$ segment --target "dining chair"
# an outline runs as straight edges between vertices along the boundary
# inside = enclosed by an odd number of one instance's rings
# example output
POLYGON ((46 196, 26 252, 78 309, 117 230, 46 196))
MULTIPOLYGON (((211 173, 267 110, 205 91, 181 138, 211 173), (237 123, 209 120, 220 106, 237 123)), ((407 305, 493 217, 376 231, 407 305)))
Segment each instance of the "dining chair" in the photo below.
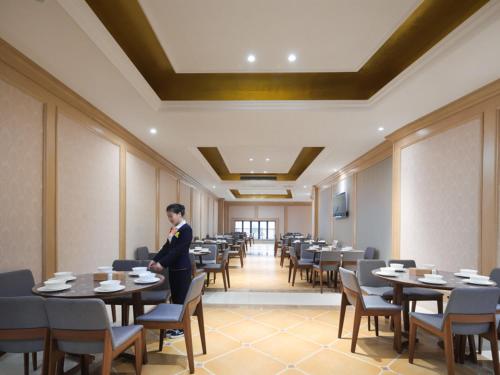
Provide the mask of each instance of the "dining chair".
POLYGON ((223 253, 220 263, 212 264, 207 264, 200 269, 207 274, 206 285, 209 286, 210 273, 214 273, 214 283, 215 281, 215 276, 218 272, 222 274, 223 282, 226 293, 229 286, 230 289, 229 269, 228 265, 229 261, 229 251, 227 248, 223 253))
MULTIPOLYGON (((23 269, 21 270, 9 271, 0 273, 0 297, 8 297, 31 296, 33 295, 32 290, 35 284, 32 272, 28 269, 23 269)), ((32 364, 33 370, 36 370, 38 366, 37 362, 37 352, 32 352, 32 364)), ((25 352, 24 357, 25 364, 29 362, 29 354, 25 352)))
MULTIPOLYGON (((166 302, 170 296, 170 288, 168 274, 168 269, 165 269, 162 274, 164 277, 164 282, 151 290, 141 292, 141 301, 144 306, 155 305, 166 302)), ((116 305, 120 306, 122 315, 121 320, 123 325, 129 325, 129 310, 133 303, 131 295, 124 295, 111 298, 105 300, 106 304, 111 306, 112 318, 114 323, 116 320, 116 305)), ((112 265, 114 271, 131 272, 133 267, 147 267, 150 262, 146 260, 115 260, 112 265)))
POLYGON ((339 271, 342 284, 342 294, 338 338, 341 338, 347 304, 355 307, 354 319, 352 335, 351 352, 355 352, 361 320, 362 316, 388 316, 392 317, 394 324, 394 341, 393 346, 398 353, 401 352, 401 306, 390 303, 378 296, 364 296, 360 288, 358 280, 354 272, 340 267, 339 271))
POLYGON ((135 259, 138 260, 151 260, 152 258, 150 255, 150 253, 148 247, 142 246, 144 247, 138 247, 135 252, 135 259))
MULTIPOLYGON (((24 357, 24 374, 29 374, 29 353, 36 353, 40 351, 44 351, 42 367, 42 375, 48 374, 49 358, 49 326, 45 308, 45 301, 42 297, 36 296, 19 296, 17 297, 0 297, 0 310, 1 314, 0 325, 0 352, 9 353, 23 353, 24 357)), ((33 370, 36 370, 35 362, 33 362, 33 370)))
POLYGON ((303 264, 307 262, 312 264, 314 260, 314 253, 315 252, 306 250, 307 249, 308 249, 313 245, 305 242, 294 244, 298 246, 294 246, 297 256, 298 254, 299 259, 303 261, 303 264))
POLYGON ((239 258, 241 267, 242 268, 244 267, 244 263, 243 258, 244 257, 243 252, 243 244, 241 243, 235 243, 237 244, 230 245, 229 258, 239 258))
POLYGON ((376 257, 376 249, 373 247, 367 247, 365 250, 364 254, 363 259, 375 259, 376 257))
MULTIPOLYGON (((409 287, 407 288, 403 288, 403 310, 404 324, 405 330, 409 330, 409 319, 410 301, 411 303, 411 311, 415 313, 417 301, 436 301, 437 305, 437 309, 438 313, 443 313, 443 293, 429 288, 409 287)), ((395 260, 393 259, 388 262, 389 266, 394 263, 403 264, 404 268, 416 268, 416 262, 413 260, 395 260)))
POLYGON ((430 333, 441 338, 444 342, 444 348, 448 375, 454 375, 454 360, 453 335, 467 336, 472 335, 480 335, 490 340, 494 371, 496 375, 500 374, 497 338, 496 308, 500 294, 500 288, 481 288, 457 288, 452 291, 444 313, 430 314, 411 312, 410 317, 409 363, 413 363, 414 358, 417 329, 421 328, 430 333))
POLYGON ((206 275, 202 274, 195 277, 191 282, 184 304, 161 304, 146 314, 138 317, 137 321, 144 326, 145 329, 160 329, 159 351, 163 350, 164 331, 168 329, 183 329, 190 373, 194 373, 194 362, 192 338, 191 325, 191 316, 196 315, 198 323, 203 352, 203 354, 207 354, 206 345, 202 299, 202 292, 206 275))
POLYGON ((359 260, 363 259, 365 253, 361 251, 347 250, 346 251, 342 251, 342 267, 346 269, 348 269, 355 272, 357 269, 357 265, 359 260))
POLYGON ((64 353, 70 353, 83 356, 99 353, 103 353, 101 374, 106 375, 110 374, 113 359, 134 345, 135 359, 135 370, 137 374, 141 374, 143 359, 146 364, 146 348, 143 327, 138 325, 111 327, 108 318, 104 302, 99 299, 73 299, 51 298, 46 300, 46 308, 50 329, 50 357, 49 374, 54 374, 58 367, 62 369, 64 362, 64 353))
POLYGON ((313 262, 305 261, 298 259, 294 247, 290 247, 289 250, 290 265, 288 279, 289 282, 292 281, 292 286, 294 286, 296 277, 297 270, 301 271, 305 269, 307 280, 311 280, 309 278, 310 271, 312 275, 313 262))
MULTIPOLYGON (((500 268, 494 268, 490 273, 490 280, 494 281, 497 285, 497 288, 500 288, 500 268)), ((478 353, 481 354, 482 352, 482 338, 483 337, 479 336, 478 341, 478 353)), ((496 308, 498 319, 500 322, 500 298, 496 308)), ((500 329, 500 325, 497 328, 497 334, 500 329)))
POLYGON ((323 293, 323 274, 326 270, 327 274, 327 281, 329 286, 330 281, 333 277, 334 284, 334 288, 337 288, 337 279, 338 269, 340 265, 341 255, 339 251, 320 251, 319 264, 313 264, 313 289, 316 281, 316 276, 320 275, 319 276, 320 286, 320 292, 323 293))
POLYGON ((210 254, 202 258, 204 264, 215 264, 217 263, 218 251, 218 245, 216 244, 204 244, 203 247, 208 249, 210 252, 210 254))

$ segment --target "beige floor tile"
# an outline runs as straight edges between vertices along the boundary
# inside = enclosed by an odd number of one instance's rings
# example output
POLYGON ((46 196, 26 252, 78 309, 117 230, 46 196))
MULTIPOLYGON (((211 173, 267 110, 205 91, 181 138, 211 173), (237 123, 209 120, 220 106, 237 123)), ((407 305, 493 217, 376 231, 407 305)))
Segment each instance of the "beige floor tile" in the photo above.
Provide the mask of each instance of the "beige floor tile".
POLYGON ((273 375, 286 368, 285 365, 273 359, 250 348, 242 348, 242 349, 235 351, 211 361, 207 362, 204 367, 213 373, 219 375, 257 375, 273 375))
MULTIPOLYGON (((241 346, 241 343, 222 334, 217 332, 209 332, 206 334, 207 350, 207 354, 203 354, 200 337, 193 339, 193 350, 196 362, 204 362, 229 352, 241 346)), ((186 348, 184 339, 173 343, 176 350, 186 356, 186 348)))
POLYGON ((333 342, 337 339, 337 329, 332 326, 319 321, 310 320, 300 324, 288 330, 289 333, 306 340, 314 342, 321 345, 327 345, 333 342))
POLYGON ((252 318, 257 321, 271 326, 278 329, 286 329, 290 327, 301 323, 305 321, 305 319, 303 316, 292 314, 287 310, 282 309, 265 312, 252 318))
POLYGON ((351 374, 376 375, 380 373, 381 369, 378 367, 362 361, 352 358, 340 353, 327 349, 323 349, 323 350, 304 361, 299 363, 297 367, 310 374, 318 375, 345 374, 351 374))
POLYGON ((242 343, 251 343, 257 340, 259 340, 278 332, 278 330, 274 328, 268 326, 251 320, 244 320, 218 330, 228 336, 242 343))
POLYGON ((301 339, 297 337, 285 333, 284 332, 253 344, 252 347, 264 352, 289 365, 296 363, 308 356, 315 351, 321 348, 321 346, 301 339))

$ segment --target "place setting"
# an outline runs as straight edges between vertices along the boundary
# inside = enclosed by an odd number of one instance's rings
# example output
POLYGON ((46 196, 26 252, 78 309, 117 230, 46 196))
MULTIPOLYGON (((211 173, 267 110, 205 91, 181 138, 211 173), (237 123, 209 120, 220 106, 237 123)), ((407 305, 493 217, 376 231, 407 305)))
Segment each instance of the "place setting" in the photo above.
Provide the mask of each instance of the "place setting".
POLYGON ((41 292, 58 292, 68 290, 73 286, 66 283, 70 281, 76 280, 76 276, 74 276, 73 272, 54 272, 54 277, 49 279, 45 281, 43 286, 36 289, 41 292))
POLYGON ((398 274, 395 267, 389 266, 391 267, 382 267, 377 271, 375 271, 375 274, 380 276, 389 277, 397 277, 398 275, 398 274))
POLYGON ((444 285, 448 283, 445 279, 444 281, 443 275, 431 273, 432 274, 424 274, 424 277, 418 278, 418 282, 419 281, 426 284, 440 285, 444 285))
POLYGON ((114 280, 106 280, 99 282, 99 287, 94 288, 94 292, 101 293, 111 293, 120 291, 125 289, 126 285, 122 285, 120 280, 116 280, 112 279, 114 280))
POLYGON ((159 279, 154 273, 149 271, 145 271, 140 273, 138 278, 134 280, 135 285, 136 284, 151 284, 160 281, 160 277, 159 279))

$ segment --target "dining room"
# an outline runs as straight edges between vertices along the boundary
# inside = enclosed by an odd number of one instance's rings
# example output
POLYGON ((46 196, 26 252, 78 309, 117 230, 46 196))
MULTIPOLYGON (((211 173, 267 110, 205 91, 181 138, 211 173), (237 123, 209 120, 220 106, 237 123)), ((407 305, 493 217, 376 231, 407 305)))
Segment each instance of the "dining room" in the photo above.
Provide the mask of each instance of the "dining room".
POLYGON ((166 0, 0 0, 0 374, 257 374, 261 375, 384 374, 500 374, 498 342, 500 303, 500 0, 318 0, 234 1, 166 0))

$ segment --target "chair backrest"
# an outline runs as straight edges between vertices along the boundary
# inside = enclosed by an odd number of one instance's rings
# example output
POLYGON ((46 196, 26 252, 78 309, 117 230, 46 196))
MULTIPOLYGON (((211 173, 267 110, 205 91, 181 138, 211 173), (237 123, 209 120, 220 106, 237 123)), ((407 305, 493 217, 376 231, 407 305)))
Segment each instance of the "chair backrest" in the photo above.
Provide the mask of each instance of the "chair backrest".
POLYGON ((133 267, 147 267, 150 261, 146 260, 114 260, 112 264, 113 270, 116 271, 131 271, 133 267))
POLYGON ((376 255, 376 249, 373 247, 367 247, 365 250, 364 255, 364 259, 375 259, 376 255))
MULTIPOLYGON (((500 295, 500 288, 483 287, 477 288, 457 288, 452 291, 444 314, 445 318, 450 314, 465 315, 484 315, 489 314, 495 316, 497 303, 500 295)), ((475 324, 469 323, 453 323, 453 332, 457 334, 472 335, 484 333, 488 331, 489 327, 488 323, 475 324)))
POLYGON ((343 251, 342 254, 342 261, 345 262, 351 263, 355 263, 360 260, 363 259, 364 255, 364 252, 362 251, 343 251))
MULTIPOLYGON (((61 351, 78 354, 85 354, 102 353, 104 350, 104 335, 106 330, 111 336, 111 342, 114 348, 115 343, 104 302, 99 299, 72 299, 50 298, 46 300, 46 309, 51 330, 82 331, 103 331, 103 339, 95 339, 88 341, 57 340, 58 347, 61 351)), ((78 335, 75 335, 75 339, 78 339, 78 335)))
POLYGON ((373 270, 386 266, 385 260, 373 260, 359 259, 357 267, 357 275, 359 282, 360 286, 375 287, 380 287, 389 286, 390 284, 382 279, 372 274, 373 270))
POLYGON ((224 249, 223 251, 222 260, 221 264, 223 265, 227 264, 227 263, 229 260, 229 249, 224 249))
POLYGON ((142 246, 144 247, 138 247, 135 252, 135 259, 138 260, 149 260, 149 251, 148 247, 142 246))
POLYGON ((209 261, 216 261, 217 257, 218 248, 217 244, 206 244, 202 246, 210 250, 210 255, 208 255, 204 256, 204 260, 209 261))
POLYGON ((364 303, 361 290, 359 284, 358 280, 354 272, 341 267, 339 270, 342 283, 344 289, 348 289, 348 292, 344 291, 344 295, 345 294, 350 304, 355 306, 358 299, 360 299, 364 308, 364 303))
POLYGON ((312 246, 312 245, 306 242, 298 243, 299 246, 300 244, 300 258, 304 260, 312 260, 314 257, 314 253, 313 251, 309 251, 305 250, 307 249, 312 246))
POLYGON ((186 309, 192 310, 187 312, 191 314, 194 312, 194 308, 196 308, 197 302, 195 306, 191 306, 193 302, 194 302, 201 298, 201 295, 203 290, 204 284, 206 277, 206 273, 201 273, 192 279, 191 283, 184 301, 183 308, 181 316, 185 313, 186 309))
POLYGON ((1 314, 0 323, 0 352, 21 353, 36 352, 44 349, 44 341, 41 337, 37 338, 6 340, 2 340, 2 330, 17 330, 37 328, 48 328, 49 326, 45 308, 45 301, 42 297, 36 296, 21 296, 19 297, 0 297, 0 310, 1 314))
POLYGON ((336 250, 331 251, 329 250, 325 250, 320 252, 320 257, 319 255, 320 262, 340 262, 341 258, 341 252, 336 250))
POLYGON ((13 271, 0 273, 0 297, 10 297, 29 296, 33 295, 32 290, 34 284, 34 280, 33 275, 31 271, 27 269, 13 271))
MULTIPOLYGON (((500 268, 495 268, 491 271, 490 275, 490 279, 496 283, 498 288, 500 288, 500 268)), ((499 298, 499 302, 500 304, 500 300, 499 298)))
POLYGON ((404 268, 414 268, 416 267, 416 263, 415 260, 408 260, 392 259, 388 261, 389 266, 392 264, 396 263, 397 264, 403 264, 404 266, 404 268))

